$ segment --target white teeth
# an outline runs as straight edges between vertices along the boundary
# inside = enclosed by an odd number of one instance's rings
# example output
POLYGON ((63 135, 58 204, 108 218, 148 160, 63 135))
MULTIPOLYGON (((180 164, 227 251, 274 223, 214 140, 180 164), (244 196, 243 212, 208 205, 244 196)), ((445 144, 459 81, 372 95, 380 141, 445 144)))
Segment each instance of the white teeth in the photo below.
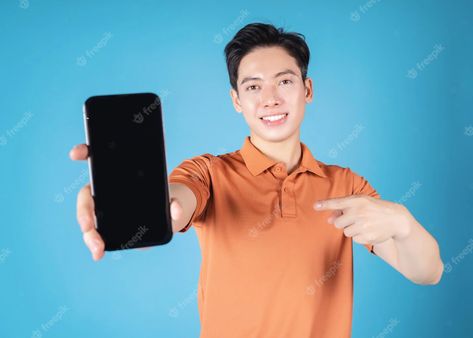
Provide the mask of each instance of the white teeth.
POLYGON ((278 115, 268 116, 266 117, 262 117, 263 120, 271 121, 275 121, 283 118, 287 115, 285 114, 282 114, 278 115))

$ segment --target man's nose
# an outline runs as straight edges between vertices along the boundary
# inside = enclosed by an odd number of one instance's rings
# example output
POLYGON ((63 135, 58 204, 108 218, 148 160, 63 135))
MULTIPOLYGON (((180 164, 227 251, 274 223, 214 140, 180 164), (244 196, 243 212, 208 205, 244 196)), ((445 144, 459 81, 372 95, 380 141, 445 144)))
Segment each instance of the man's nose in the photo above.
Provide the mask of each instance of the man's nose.
POLYGON ((281 101, 276 89, 274 86, 270 86, 269 88, 265 88, 263 91, 262 96, 262 102, 265 108, 266 107, 270 107, 277 106, 281 104, 281 101))

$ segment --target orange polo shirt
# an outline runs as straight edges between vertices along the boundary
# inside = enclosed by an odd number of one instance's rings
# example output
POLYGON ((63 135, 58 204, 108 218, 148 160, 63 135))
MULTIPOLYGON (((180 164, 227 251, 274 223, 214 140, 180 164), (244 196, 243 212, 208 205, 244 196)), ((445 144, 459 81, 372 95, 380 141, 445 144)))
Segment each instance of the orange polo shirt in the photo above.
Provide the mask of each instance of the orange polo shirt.
MULTIPOLYGON (((241 149, 230 153, 219 155, 204 154, 184 161, 171 172, 169 182, 186 184, 194 193, 197 200, 197 207, 189 223, 181 232, 186 232, 192 224, 197 234, 202 254, 202 262, 198 286, 198 306, 201 325, 201 338, 240 338, 317 337, 338 338, 349 337, 351 333, 353 293, 353 266, 352 239, 327 221, 332 211, 315 211, 313 205, 316 200, 363 194, 377 198, 381 197, 365 179, 347 168, 325 164, 315 159, 305 144, 301 142, 302 157, 298 167, 288 176, 284 163, 270 159, 251 143, 247 136, 241 149)), ((372 245, 364 245, 372 252, 372 245)))

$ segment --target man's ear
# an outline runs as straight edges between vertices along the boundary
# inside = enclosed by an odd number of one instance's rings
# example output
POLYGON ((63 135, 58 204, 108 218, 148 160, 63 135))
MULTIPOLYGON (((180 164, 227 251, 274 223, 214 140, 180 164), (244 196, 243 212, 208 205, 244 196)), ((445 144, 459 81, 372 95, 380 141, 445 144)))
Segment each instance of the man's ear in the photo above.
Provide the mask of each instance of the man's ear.
POLYGON ((237 112, 240 113, 242 112, 242 108, 240 104, 240 102, 237 91, 231 87, 230 94, 232 101, 234 107, 237 112))
POLYGON ((305 99, 306 103, 311 103, 313 99, 313 84, 311 78, 307 77, 304 82, 305 88, 305 99))

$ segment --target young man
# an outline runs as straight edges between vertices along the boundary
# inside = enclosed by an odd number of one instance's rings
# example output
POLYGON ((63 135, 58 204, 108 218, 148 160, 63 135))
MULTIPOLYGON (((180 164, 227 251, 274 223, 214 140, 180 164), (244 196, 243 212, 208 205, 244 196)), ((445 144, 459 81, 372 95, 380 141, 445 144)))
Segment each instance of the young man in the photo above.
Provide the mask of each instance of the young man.
MULTIPOLYGON (((300 141, 300 129, 306 105, 313 99, 312 80, 306 76, 310 52, 301 34, 285 32, 271 25, 256 23, 242 28, 225 48, 226 58, 231 86, 230 94, 235 109, 243 115, 250 129, 250 136, 245 138, 241 149, 222 155, 204 154, 184 161, 169 175, 173 231, 185 232, 194 225, 202 252, 202 266, 199 280, 198 305, 201 322, 201 337, 349 337, 351 332, 353 288, 352 242, 360 243, 416 284, 437 284, 444 270, 437 242, 415 219, 403 205, 383 200, 365 179, 348 168, 325 164, 315 159, 305 144, 300 141)), ((85 242, 96 260, 102 258, 104 245, 93 224, 93 201, 88 184, 79 192, 77 211, 85 242)), ((84 144, 71 150, 72 159, 87 159, 87 149, 84 144)))

